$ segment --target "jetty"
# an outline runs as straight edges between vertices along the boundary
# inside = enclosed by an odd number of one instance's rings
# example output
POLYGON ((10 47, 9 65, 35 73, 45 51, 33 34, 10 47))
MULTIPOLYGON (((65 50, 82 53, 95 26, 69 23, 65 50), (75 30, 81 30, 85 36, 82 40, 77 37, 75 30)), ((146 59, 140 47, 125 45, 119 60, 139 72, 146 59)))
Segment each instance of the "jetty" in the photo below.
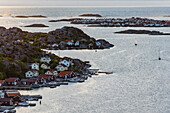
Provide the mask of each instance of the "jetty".
POLYGON ((100 73, 111 74, 113 74, 113 72, 97 72, 100 73))
POLYGON ((0 87, 0 90, 32 90, 34 88, 30 87, 25 87, 13 86, 2 86, 4 87, 0 87))

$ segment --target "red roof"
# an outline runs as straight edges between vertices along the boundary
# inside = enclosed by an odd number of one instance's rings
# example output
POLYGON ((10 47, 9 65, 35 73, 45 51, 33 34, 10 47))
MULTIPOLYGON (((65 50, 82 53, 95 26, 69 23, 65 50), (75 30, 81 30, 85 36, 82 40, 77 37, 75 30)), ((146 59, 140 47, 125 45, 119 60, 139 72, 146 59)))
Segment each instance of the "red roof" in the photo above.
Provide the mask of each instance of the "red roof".
POLYGON ((18 79, 16 78, 8 78, 4 80, 7 82, 14 82, 18 79))
POLYGON ((61 71, 58 76, 61 77, 66 77, 64 76, 69 75, 73 72, 71 71, 61 71))
POLYGON ((47 75, 43 74, 39 76, 39 80, 41 78, 48 79, 50 79, 48 78, 56 75, 47 75))
POLYGON ((27 82, 35 82, 39 79, 28 79, 27 82))
POLYGON ((16 90, 9 90, 7 91, 6 92, 7 96, 9 97, 13 97, 18 95, 21 96, 21 94, 16 90))
POLYGON ((9 97, 13 97, 19 95, 17 96, 21 96, 21 94, 20 93, 7 93, 8 98, 9 97))
POLYGON ((38 73, 38 71, 34 70, 29 70, 34 74, 38 73))
POLYGON ((6 80, 0 80, 0 84, 3 84, 5 81, 6 80))

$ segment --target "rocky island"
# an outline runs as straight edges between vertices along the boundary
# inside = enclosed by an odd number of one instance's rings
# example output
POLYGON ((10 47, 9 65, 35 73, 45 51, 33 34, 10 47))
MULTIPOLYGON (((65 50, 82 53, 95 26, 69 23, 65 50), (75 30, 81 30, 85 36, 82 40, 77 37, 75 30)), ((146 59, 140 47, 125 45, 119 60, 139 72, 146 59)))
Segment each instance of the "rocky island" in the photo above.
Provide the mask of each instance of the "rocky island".
MULTIPOLYGON (((62 40, 63 40, 70 39, 74 40, 78 38, 76 36, 80 37, 77 39, 82 39, 84 46, 91 38, 95 43, 95 39, 89 37, 82 31, 76 28, 68 27, 64 27, 48 33, 33 33, 25 31, 15 27, 7 29, 4 27, 0 27, 0 86, 0 94, 5 96, 0 98, 0 103, 4 106, 0 108, 0 111, 4 112, 3 111, 7 110, 10 112, 15 112, 15 110, 8 110, 9 109, 13 109, 18 106, 35 106, 37 103, 30 103, 26 101, 37 101, 43 97, 40 95, 21 95, 18 90, 31 90, 37 88, 43 87, 47 87, 54 88, 61 85, 67 85, 71 82, 75 83, 78 82, 84 82, 91 74, 95 74, 95 71, 89 69, 91 66, 88 61, 82 61, 78 59, 74 59, 67 57, 62 58, 51 53, 47 51, 43 51, 42 48, 51 43, 55 41, 62 41, 61 47, 63 44, 62 40)), ((107 45, 107 41, 103 40, 99 40, 97 41, 102 42, 107 45)))
POLYGON ((170 27, 170 21, 168 20, 157 20, 146 18, 136 17, 133 17, 129 18, 124 18, 126 19, 118 18, 109 18, 93 19, 83 19, 79 20, 81 19, 71 21, 71 24, 87 24, 89 28, 90 27, 170 27))
POLYGON ((128 29, 130 30, 120 31, 114 33, 123 34, 143 34, 156 35, 170 35, 170 33, 164 33, 159 31, 155 31, 143 30, 136 30, 128 29))
MULTIPOLYGON (((71 27, 62 27, 64 28, 54 30, 47 33, 33 33, 25 31, 20 30, 22 29, 16 28, 17 27, 7 29, 3 27, 0 27, 0 67, 1 65, 0 72, 0 79, 2 79, 10 77, 14 77, 25 78, 25 73, 30 70, 30 64, 33 63, 37 63, 41 64, 40 59, 44 56, 48 57, 51 59, 51 63, 47 65, 52 68, 49 69, 55 69, 55 67, 60 61, 65 60, 70 61, 75 64, 67 69, 83 74, 84 72, 88 72, 88 68, 90 65, 82 61, 77 59, 65 58, 61 58, 58 56, 53 55, 55 54, 46 54, 40 49, 63 49, 61 50, 68 49, 103 49, 113 47, 113 45, 103 39, 97 40, 91 37, 86 34, 81 30, 77 28, 71 27)), ((40 70, 39 69, 39 73, 43 75, 44 69, 40 70)))
POLYGON ((49 27, 49 26, 42 24, 33 24, 24 26, 22 27, 49 27))
POLYGON ((97 14, 81 14, 83 15, 79 15, 79 17, 103 17, 101 15, 97 14))
POLYGON ((40 15, 34 15, 30 16, 12 16, 15 18, 48 18, 46 16, 40 15))

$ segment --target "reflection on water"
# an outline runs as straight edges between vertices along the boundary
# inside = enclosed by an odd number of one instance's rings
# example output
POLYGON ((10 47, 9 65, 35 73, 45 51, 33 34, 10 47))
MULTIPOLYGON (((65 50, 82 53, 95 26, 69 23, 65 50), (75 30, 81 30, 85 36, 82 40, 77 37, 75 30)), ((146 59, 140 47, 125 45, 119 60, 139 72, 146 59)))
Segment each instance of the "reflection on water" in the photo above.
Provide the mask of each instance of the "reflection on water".
MULTIPOLYGON (((33 15, 33 10, 35 13, 49 16, 49 18, 43 19, 15 19, 8 17, 0 18, 0 24, 6 27, 21 26, 26 24, 39 23, 44 23, 50 26, 49 28, 23 28, 21 29, 32 31, 40 31, 44 32, 65 26, 75 26, 81 29, 89 35, 98 39, 103 38, 116 46, 112 49, 100 50, 96 52, 93 50, 82 50, 60 51, 60 56, 68 56, 74 58, 79 58, 85 61, 89 61, 93 68, 97 68, 103 71, 113 71, 113 75, 101 75, 90 78, 85 83, 73 83, 66 86, 61 86, 53 89, 47 88, 41 88, 37 90, 29 91, 20 91, 24 94, 39 94, 43 96, 42 102, 41 106, 38 101, 36 107, 17 108, 17 113, 88 113, 170 113, 170 68, 170 36, 162 36, 138 35, 114 34, 115 31, 126 30, 130 28, 88 28, 82 25, 71 25, 66 22, 52 23, 48 23, 48 20, 64 17, 72 15, 76 15, 89 12, 93 12, 114 17, 118 17, 139 16, 148 17, 153 16, 158 18, 159 14, 169 14, 167 8, 143 9, 139 8, 137 14, 134 9, 119 8, 117 9, 97 9, 93 10, 89 9, 82 9, 78 11, 74 9, 65 9, 65 13, 62 9, 48 9, 44 10, 35 8, 29 10, 27 9, 23 10, 18 13, 11 9, 7 10, 3 9, 0 12, 5 11, 4 14, 24 15, 22 14, 33 15), (159 49, 161 52, 162 61, 158 61, 159 49), (134 46, 134 42, 136 39, 138 43, 138 46, 134 46), (127 14, 121 13, 125 10, 129 10, 127 14)), ((170 28, 131 28, 135 29, 158 30, 164 32, 169 32, 170 28)), ((54 53, 58 55, 58 51, 53 51, 54 53)))

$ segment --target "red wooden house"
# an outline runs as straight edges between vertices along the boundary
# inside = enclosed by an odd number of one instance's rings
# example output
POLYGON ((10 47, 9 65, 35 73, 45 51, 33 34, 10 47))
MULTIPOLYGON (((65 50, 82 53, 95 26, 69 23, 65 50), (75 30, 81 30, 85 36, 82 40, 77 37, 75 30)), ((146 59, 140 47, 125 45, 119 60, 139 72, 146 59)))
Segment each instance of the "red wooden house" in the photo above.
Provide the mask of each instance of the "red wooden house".
POLYGON ((15 86, 19 84, 19 78, 9 78, 5 79, 5 81, 6 85, 11 86, 15 86))
POLYGON ((76 76, 73 71, 61 71, 58 75, 59 78, 66 78, 64 79, 68 78, 71 78, 76 76))
POLYGON ((0 101, 1 105, 6 106, 13 106, 14 104, 14 100, 11 98, 0 98, 0 101))
POLYGON ((31 85, 38 84, 38 80, 39 82, 38 78, 31 78, 29 79, 28 79, 26 84, 29 85, 31 85))
POLYGON ((5 91, 5 97, 10 98, 11 98, 15 101, 19 101, 19 103, 22 99, 21 98, 21 93, 20 95, 19 91, 15 90, 9 90, 5 91))
POLYGON ((38 79, 40 84, 48 82, 55 81, 56 80, 56 76, 55 75, 51 75, 41 74, 38 79))

